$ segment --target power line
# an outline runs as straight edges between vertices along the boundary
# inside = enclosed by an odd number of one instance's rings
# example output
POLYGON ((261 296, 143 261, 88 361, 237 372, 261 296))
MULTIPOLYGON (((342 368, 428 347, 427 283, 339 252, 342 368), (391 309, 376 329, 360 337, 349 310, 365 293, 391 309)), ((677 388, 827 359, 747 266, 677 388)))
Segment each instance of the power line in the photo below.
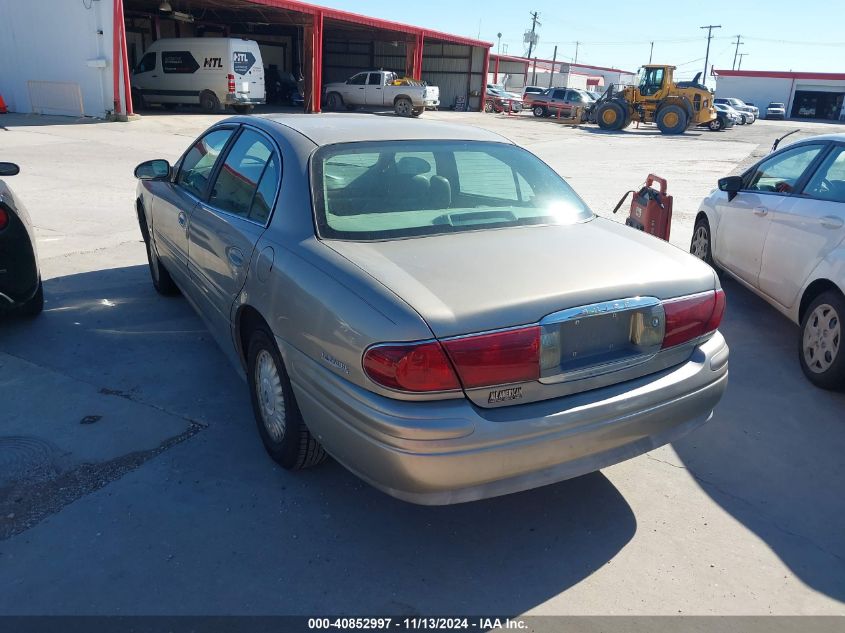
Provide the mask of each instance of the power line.
POLYGON ((706 84, 707 78, 707 70, 709 58, 710 44, 712 37, 712 31, 715 27, 715 29, 721 28, 721 25, 709 25, 705 26, 701 26, 700 29, 708 29, 707 44, 705 59, 703 78, 703 83, 706 84))

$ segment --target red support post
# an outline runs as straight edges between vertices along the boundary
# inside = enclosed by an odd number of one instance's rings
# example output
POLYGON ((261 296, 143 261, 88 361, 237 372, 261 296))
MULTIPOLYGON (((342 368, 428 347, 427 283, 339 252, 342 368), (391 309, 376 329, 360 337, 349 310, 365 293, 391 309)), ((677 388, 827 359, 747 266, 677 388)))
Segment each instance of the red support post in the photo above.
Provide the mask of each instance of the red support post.
POLYGON ((114 0, 113 5, 113 55, 112 59, 113 75, 113 84, 114 114, 121 114, 120 85, 120 74, 121 70, 120 59, 120 40, 119 17, 123 15, 120 9, 120 0, 114 0))
POLYGON ((482 77, 480 105, 479 111, 483 112, 484 111, 487 89, 486 89, 489 72, 489 65, 490 49, 485 47, 482 71, 481 77, 482 77))
POLYGON ((413 78, 417 80, 421 80, 423 60, 424 42, 424 32, 417 33, 416 42, 416 49, 413 78))
POLYGON ((120 12, 118 16, 121 37, 120 50, 122 57, 122 67, 123 73, 124 95, 127 115, 133 115, 134 113, 131 91, 130 75, 128 63, 128 54, 124 12, 123 0, 118 0, 120 4, 120 12))
POLYGON ((494 69, 494 84, 498 84, 498 80, 499 68, 500 59, 498 55, 495 60, 494 69))
POLYGON ((321 113, 322 74, 323 56, 323 26, 324 16, 321 10, 312 15, 312 23, 304 28, 304 53, 305 59, 308 64, 306 76, 308 80, 306 84, 306 112, 321 113))

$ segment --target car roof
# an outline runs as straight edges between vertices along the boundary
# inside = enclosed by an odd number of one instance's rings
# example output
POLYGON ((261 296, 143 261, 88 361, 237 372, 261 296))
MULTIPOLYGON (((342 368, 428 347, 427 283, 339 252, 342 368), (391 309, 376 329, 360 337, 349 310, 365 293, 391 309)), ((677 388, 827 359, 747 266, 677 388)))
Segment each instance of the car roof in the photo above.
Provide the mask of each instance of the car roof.
POLYGON ((803 138, 795 143, 800 143, 816 141, 832 141, 841 143, 845 142, 845 133, 833 133, 829 134, 819 135, 803 138))
POLYGON ((391 116, 352 114, 275 114, 255 117, 298 132, 319 146, 347 142, 402 140, 464 140, 513 143, 507 138, 474 126, 391 116))

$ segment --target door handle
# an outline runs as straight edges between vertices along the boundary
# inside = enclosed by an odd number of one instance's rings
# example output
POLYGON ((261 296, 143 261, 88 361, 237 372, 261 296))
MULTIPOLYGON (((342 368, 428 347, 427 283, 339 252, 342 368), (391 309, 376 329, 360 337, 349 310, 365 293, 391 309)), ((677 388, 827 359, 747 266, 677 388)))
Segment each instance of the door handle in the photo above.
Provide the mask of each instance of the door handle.
POLYGON ((756 207, 755 207, 753 211, 755 215, 762 217, 768 214, 768 209, 764 207, 760 206, 756 207))
POLYGON ((241 250, 235 247, 231 247, 226 249, 228 261, 234 267, 239 268, 243 265, 244 261, 243 254, 241 250))
POLYGON ((842 228, 845 223, 842 218, 835 216, 825 216, 819 219, 821 225, 825 228, 830 229, 838 229, 842 228))
POLYGON ((187 225, 187 219, 186 215, 184 211, 180 211, 177 217, 178 224, 184 229, 187 225))

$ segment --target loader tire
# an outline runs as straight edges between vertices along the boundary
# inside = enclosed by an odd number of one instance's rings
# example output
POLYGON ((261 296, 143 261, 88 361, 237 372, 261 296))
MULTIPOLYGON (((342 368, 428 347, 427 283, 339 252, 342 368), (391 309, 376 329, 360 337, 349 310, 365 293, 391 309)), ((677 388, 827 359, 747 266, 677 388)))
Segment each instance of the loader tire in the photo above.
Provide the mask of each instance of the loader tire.
POLYGON ((687 129, 688 119, 687 114, 684 109, 677 105, 667 105, 658 111, 656 118, 656 122, 658 127, 663 134, 681 134, 687 129))
POLYGON ((600 105, 596 113, 596 120, 600 128, 613 131, 622 129, 627 117, 621 105, 615 102, 607 102, 600 105))

